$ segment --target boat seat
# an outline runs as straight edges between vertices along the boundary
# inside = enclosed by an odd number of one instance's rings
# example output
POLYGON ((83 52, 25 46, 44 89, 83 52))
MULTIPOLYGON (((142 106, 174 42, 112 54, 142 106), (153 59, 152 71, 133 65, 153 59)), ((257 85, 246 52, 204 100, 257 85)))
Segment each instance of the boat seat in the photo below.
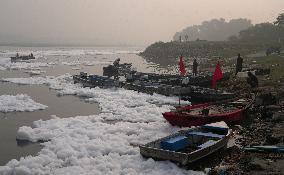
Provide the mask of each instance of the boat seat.
POLYGON ((202 136, 209 137, 222 139, 225 135, 215 134, 210 132, 204 133, 206 132, 202 132, 190 131, 191 132, 187 132, 187 136, 189 136, 193 135, 202 136))
POLYGON ((213 145, 217 142, 213 140, 209 140, 204 143, 198 146, 199 149, 205 148, 213 145))
POLYGON ((183 149, 189 145, 190 143, 187 137, 183 136, 178 136, 176 137, 170 138, 161 142, 161 148, 167 150, 173 151, 177 151, 183 149))

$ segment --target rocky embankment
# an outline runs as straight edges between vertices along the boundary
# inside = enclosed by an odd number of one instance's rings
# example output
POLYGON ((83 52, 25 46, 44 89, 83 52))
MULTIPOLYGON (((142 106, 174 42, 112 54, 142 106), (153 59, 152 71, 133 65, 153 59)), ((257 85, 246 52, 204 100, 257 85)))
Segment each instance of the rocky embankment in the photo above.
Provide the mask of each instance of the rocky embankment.
POLYGON ((282 88, 268 91, 263 90, 259 91, 254 106, 250 111, 247 120, 240 126, 235 129, 234 134, 236 145, 228 149, 224 158, 220 165, 212 168, 209 174, 253 174, 257 175, 262 174, 284 174, 284 153, 277 152, 249 152, 245 151, 244 147, 269 145, 278 146, 284 146, 284 92, 282 88))

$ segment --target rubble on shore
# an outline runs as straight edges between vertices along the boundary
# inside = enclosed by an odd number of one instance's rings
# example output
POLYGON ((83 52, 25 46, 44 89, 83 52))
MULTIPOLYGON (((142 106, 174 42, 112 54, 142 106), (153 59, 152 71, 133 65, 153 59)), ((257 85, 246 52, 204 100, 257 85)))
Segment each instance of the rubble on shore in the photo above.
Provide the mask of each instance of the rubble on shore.
POLYGON ((248 112, 248 116, 241 126, 235 127, 234 132, 235 145, 227 150, 221 163, 217 166, 211 168, 208 174, 258 174, 284 174, 284 154, 280 152, 246 152, 243 147, 252 146, 265 145, 284 146, 284 94, 282 88, 275 88, 271 89, 267 88, 259 88, 258 91, 254 107, 248 112))

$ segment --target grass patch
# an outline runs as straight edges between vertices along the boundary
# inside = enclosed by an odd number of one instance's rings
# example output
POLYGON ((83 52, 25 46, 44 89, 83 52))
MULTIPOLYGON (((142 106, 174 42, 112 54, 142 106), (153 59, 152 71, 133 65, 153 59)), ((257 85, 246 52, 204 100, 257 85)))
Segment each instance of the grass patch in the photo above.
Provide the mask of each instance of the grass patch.
POLYGON ((248 62, 250 64, 256 64, 262 66, 260 67, 270 68, 270 78, 275 81, 284 80, 284 56, 280 55, 271 55, 269 56, 253 58, 249 59, 248 62), (255 61, 257 62, 254 62, 255 61))

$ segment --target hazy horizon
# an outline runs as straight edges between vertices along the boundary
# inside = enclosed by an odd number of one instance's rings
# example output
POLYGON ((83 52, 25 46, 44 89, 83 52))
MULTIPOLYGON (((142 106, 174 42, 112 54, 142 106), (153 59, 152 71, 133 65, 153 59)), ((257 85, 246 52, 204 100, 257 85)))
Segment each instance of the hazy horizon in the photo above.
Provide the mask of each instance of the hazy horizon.
POLYGON ((145 46, 156 41, 170 41, 176 32, 193 25, 197 25, 209 20, 223 18, 227 21, 239 18, 246 18, 251 20, 253 24, 264 22, 273 22, 280 13, 283 13, 284 0, 215 0, 180 0, 176 1, 168 0, 110 0, 11 0, 1 0, 0 13, 0 22, 1 26, 0 35, 0 43, 37 44, 37 43, 65 45, 63 44, 77 45, 141 45, 145 46))

